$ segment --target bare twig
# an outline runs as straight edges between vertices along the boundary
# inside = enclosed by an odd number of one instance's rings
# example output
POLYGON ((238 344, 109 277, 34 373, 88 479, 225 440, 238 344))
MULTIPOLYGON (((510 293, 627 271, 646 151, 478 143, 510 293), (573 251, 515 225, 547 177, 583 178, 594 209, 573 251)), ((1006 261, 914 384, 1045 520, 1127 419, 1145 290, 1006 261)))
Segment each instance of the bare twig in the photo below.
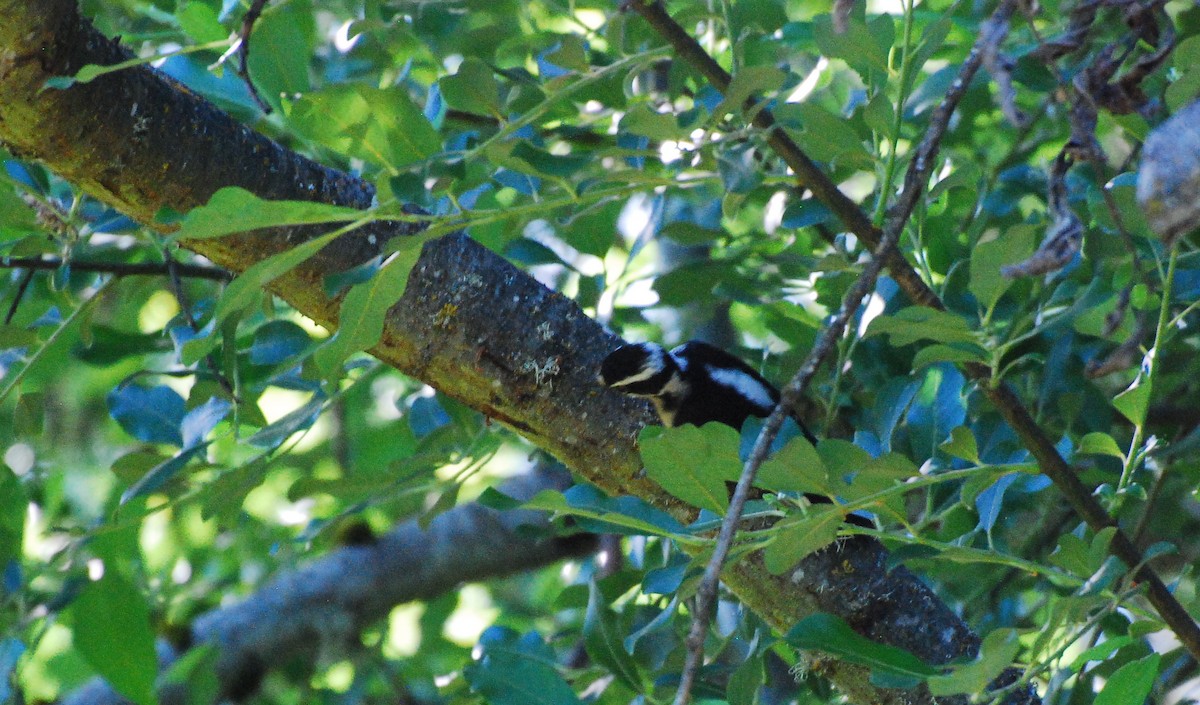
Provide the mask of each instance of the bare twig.
POLYGON ((18 285, 17 290, 8 310, 4 320, 5 325, 10 324, 16 313, 27 289, 31 282, 34 274, 34 270, 28 270, 24 275, 18 285))
POLYGON ((269 0, 254 0, 243 18, 238 47, 239 60, 237 73, 246 85, 253 99, 266 115, 273 112, 273 108, 265 100, 258 91, 249 74, 248 63, 250 38, 255 24, 259 18, 265 6, 269 0))
MULTIPOLYGON (((54 258, 0 257, 0 269, 54 270, 68 265, 74 271, 112 274, 117 277, 132 276, 170 276, 170 267, 164 263, 128 263, 72 260, 68 262, 54 258)), ((231 272, 219 267, 182 263, 176 263, 174 266, 179 275, 184 277, 220 281, 230 281, 233 277, 231 272)))

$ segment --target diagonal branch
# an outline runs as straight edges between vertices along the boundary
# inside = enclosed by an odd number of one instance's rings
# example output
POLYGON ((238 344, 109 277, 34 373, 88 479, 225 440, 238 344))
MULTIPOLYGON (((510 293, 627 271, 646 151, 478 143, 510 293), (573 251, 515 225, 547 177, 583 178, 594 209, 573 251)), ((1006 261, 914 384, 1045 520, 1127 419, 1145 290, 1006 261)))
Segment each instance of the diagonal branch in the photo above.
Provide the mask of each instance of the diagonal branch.
MULTIPOLYGON (((596 538, 589 534, 554 539, 540 538, 525 529, 546 526, 546 515, 528 510, 500 512, 470 502, 438 515, 425 530, 413 519, 374 540, 341 548, 297 569, 280 573, 244 600, 200 615, 191 627, 192 645, 210 645, 216 648, 216 674, 222 696, 239 703, 254 692, 267 671, 298 659, 307 664, 353 651, 359 631, 383 618, 395 605, 436 597, 463 583, 506 576, 591 552, 596 538)), ((545 489, 563 489, 571 481, 564 471, 542 470, 512 479, 498 489, 516 499, 524 500, 545 489)), ((96 679, 64 699, 64 705, 113 705, 126 702, 105 683, 96 679)), ((183 688, 167 686, 159 693, 162 705, 182 705, 191 701, 183 688)))
MULTIPOLYGON (((962 365, 967 377, 977 383, 1036 460, 1042 472, 1047 475, 1093 532, 1116 528, 1108 550, 1134 571, 1137 580, 1146 585, 1146 597, 1195 659, 1200 660, 1200 627, 1181 605, 1129 537, 1080 480, 1010 385, 994 378, 990 368, 977 362, 962 365)), ((797 176, 797 180, 841 219, 846 228, 871 247, 877 249, 882 239, 881 231, 873 226, 867 214, 838 188, 776 123, 770 111, 751 98, 747 100, 746 113, 754 115, 753 124, 767 132, 767 141, 797 176)), ((665 10, 657 0, 631 0, 630 6, 672 45, 678 55, 699 70, 714 86, 724 92, 732 78, 665 10)), ((947 307, 897 250, 886 261, 891 276, 915 304, 944 311, 947 307)), ((918 153, 909 166, 909 175, 919 171, 927 175, 920 179, 906 178, 905 191, 888 214, 895 227, 904 227, 921 193, 936 154, 936 143, 929 154, 918 153)), ((991 21, 1007 22, 1015 8, 1015 0, 1003 0, 991 21)), ((981 46, 977 43, 964 65, 981 63, 981 46)), ((953 89, 963 88, 956 83, 964 78, 961 72, 953 89)))

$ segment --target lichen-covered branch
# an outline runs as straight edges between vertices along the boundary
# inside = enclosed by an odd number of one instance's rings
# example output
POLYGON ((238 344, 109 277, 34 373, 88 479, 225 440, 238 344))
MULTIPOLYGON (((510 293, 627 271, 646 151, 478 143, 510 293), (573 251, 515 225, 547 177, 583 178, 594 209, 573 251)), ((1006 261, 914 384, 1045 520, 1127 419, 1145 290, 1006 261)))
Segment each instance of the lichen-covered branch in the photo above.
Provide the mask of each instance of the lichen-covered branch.
MULTIPOLYGON (((552 539, 536 539, 521 526, 545 527, 545 514, 529 511, 498 512, 470 502, 438 515, 425 530, 414 521, 405 522, 372 542, 342 548, 295 570, 280 573, 243 601, 205 613, 195 620, 191 630, 191 643, 217 647, 216 672, 223 696, 239 701, 252 693, 267 670, 299 659, 310 663, 352 651, 362 629, 386 616, 394 605, 440 596, 460 584, 518 573, 591 551, 596 541, 589 535, 552 539)), ((543 470, 509 481, 499 489, 515 499, 527 499, 543 489, 564 489, 571 480, 564 471, 543 470)), ((63 705, 114 705, 127 702, 99 679, 70 694, 63 705)), ((181 705, 190 701, 179 688, 165 687, 160 694, 163 705, 181 705)))

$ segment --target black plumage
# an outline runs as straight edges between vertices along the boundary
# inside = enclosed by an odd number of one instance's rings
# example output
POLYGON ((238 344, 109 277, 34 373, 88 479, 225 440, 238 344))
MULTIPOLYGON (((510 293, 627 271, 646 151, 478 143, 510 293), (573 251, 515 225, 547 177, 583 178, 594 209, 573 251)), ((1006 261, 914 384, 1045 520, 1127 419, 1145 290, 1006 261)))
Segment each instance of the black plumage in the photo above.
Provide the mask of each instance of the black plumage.
MULTIPOLYGON (((714 420, 739 430, 751 416, 763 418, 769 415, 780 399, 780 391, 745 362, 720 348, 698 341, 691 341, 669 351, 653 342, 623 345, 610 353, 602 363, 599 378, 603 385, 628 394, 649 398, 664 425, 673 427, 686 424, 701 425, 714 420)), ((852 514, 845 517, 848 523, 873 529, 871 520, 852 514)), ((810 502, 824 504, 832 502, 827 496, 805 494, 810 502)), ((797 422, 808 441, 815 445, 817 440, 797 417, 797 422)))
MULTIPOLYGON (((740 430, 749 417, 767 417, 778 403, 781 394, 770 382, 739 358, 717 347, 698 341, 691 341, 668 351, 654 343, 625 344, 613 352, 602 362, 600 380, 604 385, 632 395, 648 397, 652 401, 661 420, 666 426, 695 425, 716 421, 740 430)), ((797 419, 806 438, 814 444, 817 439, 797 419)))

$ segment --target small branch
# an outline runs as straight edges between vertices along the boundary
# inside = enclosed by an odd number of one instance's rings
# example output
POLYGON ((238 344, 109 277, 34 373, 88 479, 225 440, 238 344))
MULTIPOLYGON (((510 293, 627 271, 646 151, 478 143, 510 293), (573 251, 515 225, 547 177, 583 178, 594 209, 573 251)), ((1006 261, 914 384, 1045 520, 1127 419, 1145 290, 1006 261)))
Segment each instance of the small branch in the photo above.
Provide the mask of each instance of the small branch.
POLYGON ((165 263, 135 263, 84 261, 73 260, 66 262, 57 258, 48 258, 0 257, 0 269, 54 270, 66 266, 75 271, 105 273, 118 277, 131 276, 171 276, 173 270, 182 277, 221 281, 230 281, 233 277, 232 273, 220 267, 182 263, 169 264, 165 263))
POLYGON ((244 16, 240 33, 238 50, 239 58, 237 73, 242 79, 254 100, 265 114, 272 114, 273 108, 265 100, 258 91, 249 74, 248 65, 250 38, 255 24, 259 18, 265 6, 269 0, 254 0, 244 16))
POLYGON ((17 290, 8 310, 4 320, 4 325, 9 325, 14 317, 19 306, 33 278, 34 272, 32 269, 27 271, 18 284, 17 290))
MULTIPOLYGON (((590 535, 538 538, 525 530, 530 526, 546 526, 546 514, 529 510, 497 511, 469 502, 441 514, 422 530, 414 519, 377 538, 337 549, 300 567, 282 571, 240 602, 224 605, 198 616, 190 629, 191 645, 211 644, 217 651, 216 674, 222 697, 241 702, 253 694, 268 670, 291 663, 312 663, 357 649, 361 630, 386 616, 395 605, 440 596, 461 584, 518 573, 589 553, 595 544, 590 535)), ((571 482, 566 472, 540 470, 508 480, 499 490, 522 501, 545 489, 564 489, 571 482)), ((115 705, 128 702, 98 678, 63 698, 64 705, 115 705)), ((187 689, 164 687, 159 694, 162 705, 180 705, 190 702, 187 689)))

